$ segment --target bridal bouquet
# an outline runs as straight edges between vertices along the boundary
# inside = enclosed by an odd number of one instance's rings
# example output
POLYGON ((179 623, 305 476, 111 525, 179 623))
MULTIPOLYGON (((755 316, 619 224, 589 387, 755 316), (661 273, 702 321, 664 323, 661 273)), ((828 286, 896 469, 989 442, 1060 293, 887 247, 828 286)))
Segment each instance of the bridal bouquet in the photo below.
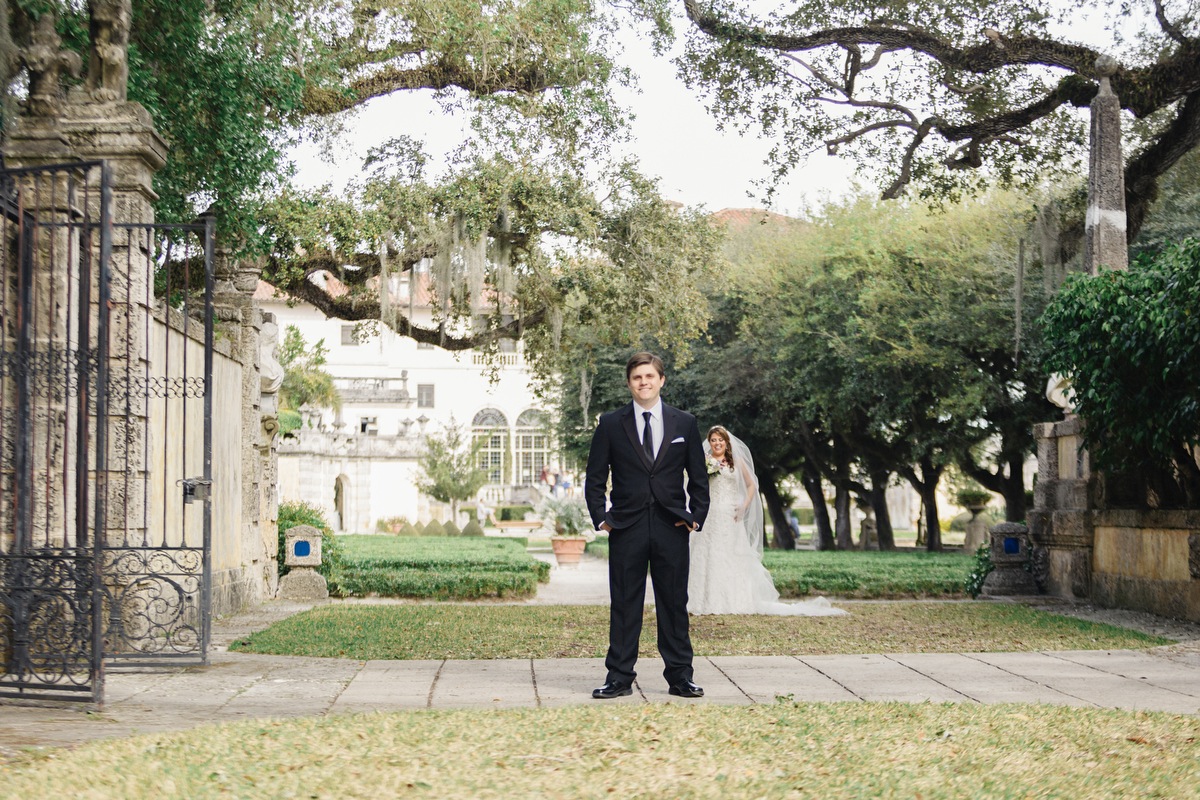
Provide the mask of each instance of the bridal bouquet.
POLYGON ((717 475, 720 470, 720 464, 711 456, 706 456, 705 458, 706 470, 708 475, 713 476, 717 475))

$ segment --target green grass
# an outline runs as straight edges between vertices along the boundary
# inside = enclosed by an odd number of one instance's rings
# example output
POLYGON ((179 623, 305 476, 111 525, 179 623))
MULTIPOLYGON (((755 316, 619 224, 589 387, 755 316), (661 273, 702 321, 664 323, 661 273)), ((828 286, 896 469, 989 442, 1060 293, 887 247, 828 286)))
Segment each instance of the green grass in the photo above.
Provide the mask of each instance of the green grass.
POLYGON ((763 559, 781 596, 794 598, 817 594, 849 598, 964 597, 966 579, 974 563, 973 556, 959 553, 931 553, 920 551, 878 552, 834 551, 788 551, 766 550, 763 559))
POLYGON ((373 595, 430 599, 519 598, 533 596, 538 582, 548 581, 550 566, 527 554, 523 541, 469 537, 398 537, 382 535, 352 535, 337 537, 343 553, 344 570, 339 582, 343 595, 373 595))
POLYGON ((1194 716, 1019 704, 993 706, 878 703, 778 704, 770 705, 590 705, 548 709, 407 712, 243 722, 91 743, 72 749, 26 755, 0 770, 0 796, 7 798, 59 797, 152 798, 408 797, 425 798, 863 798, 1192 797, 1200 783, 1200 748, 1194 716))
MULTIPOLYGON (((830 653, 979 652, 1138 648, 1168 644, 1168 640, 1120 628, 1042 612, 1015 604, 980 602, 932 603, 851 603, 848 615, 832 617, 704 616, 691 618, 691 634, 696 655, 805 655, 830 653)), ((480 659, 604 657, 608 639, 608 608, 601 606, 394 605, 390 606, 324 606, 291 617, 234 643, 230 649, 257 653, 358 659, 480 659)), ((648 613, 643 624, 641 654, 655 655, 655 617, 648 613)))

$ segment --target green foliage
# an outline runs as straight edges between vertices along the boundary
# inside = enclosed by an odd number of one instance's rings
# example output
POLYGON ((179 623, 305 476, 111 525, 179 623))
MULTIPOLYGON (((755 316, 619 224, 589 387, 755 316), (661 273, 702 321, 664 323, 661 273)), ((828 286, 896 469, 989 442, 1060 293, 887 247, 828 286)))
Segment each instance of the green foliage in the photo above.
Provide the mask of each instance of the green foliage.
POLYGON ((450 520, 443 523, 443 535, 448 536, 458 536, 462 535, 462 532, 453 520, 450 520))
POLYGON ((802 526, 812 526, 815 522, 815 509, 807 507, 793 507, 791 510, 796 517, 798 524, 802 526))
POLYGON ((487 472, 478 466, 478 454, 485 443, 484 439, 471 440, 470 433, 462 424, 450 423, 441 434, 429 434, 426 438, 424 451, 417 461, 421 474, 417 481, 417 488, 434 499, 451 505, 451 518, 456 517, 459 503, 473 497, 486 482, 487 472))
POLYGON ((444 526, 439 520, 430 520, 423 528, 421 532, 421 536, 441 537, 446 535, 444 526))
POLYGON ((344 595, 377 595, 439 599, 473 599, 487 597, 528 597, 536 591, 536 583, 549 580, 549 565, 528 555, 522 542, 505 539, 485 539, 459 536, 447 537, 430 534, 418 538, 367 536, 341 536, 344 546, 345 573, 339 587, 344 595))
POLYGON ((954 553, 797 551, 767 550, 762 559, 782 597, 796 597, 815 594, 857 598, 906 597, 949 597, 961 595, 970 560, 954 553))
POLYGON ((1137 507, 1200 507, 1200 468, 1191 449, 1200 445, 1200 321, 1195 298, 1200 297, 1200 240, 1193 239, 1137 259, 1127 271, 1106 271, 1094 276, 1072 275, 1043 317, 1051 369, 1070 377, 1077 412, 1084 422, 1087 446, 1098 467, 1109 473, 1109 503, 1137 507))
POLYGON ((306 405, 337 410, 341 407, 341 399, 330 374, 323 369, 327 361, 328 350, 322 338, 310 346, 295 325, 287 325, 283 341, 279 347, 279 361, 284 370, 284 376, 279 392, 279 400, 282 408, 296 410, 306 405))
POLYGON ((466 536, 471 536, 480 537, 485 535, 484 531, 476 519, 471 518, 462 530, 461 535, 466 536))
POLYGON ((564 496, 560 497, 550 495, 543 500, 539 513, 542 519, 551 523, 557 535, 574 537, 581 536, 593 529, 582 501, 576 498, 564 496))
POLYGON ((994 569, 990 557, 990 545, 986 543, 977 548, 974 558, 974 563, 964 584, 964 589, 970 597, 975 598, 981 593, 983 585, 988 575, 994 569))
POLYGON ((298 412, 290 409, 281 408, 278 412, 278 416, 281 436, 288 436, 303 426, 303 418, 298 412))
POLYGON ((286 547, 286 531, 298 525, 309 525, 322 532, 322 564, 315 570, 326 578, 327 586, 331 594, 337 594, 341 592, 345 569, 341 544, 326 521, 323 510, 316 506, 303 501, 286 500, 279 503, 277 522, 277 553, 278 573, 281 577, 291 570, 285 565, 286 547))

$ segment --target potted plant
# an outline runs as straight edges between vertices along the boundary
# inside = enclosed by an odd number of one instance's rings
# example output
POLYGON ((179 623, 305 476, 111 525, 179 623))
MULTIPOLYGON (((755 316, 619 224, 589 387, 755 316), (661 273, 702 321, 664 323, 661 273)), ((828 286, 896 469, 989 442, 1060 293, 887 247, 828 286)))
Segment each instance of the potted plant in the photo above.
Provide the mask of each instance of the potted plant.
POLYGON ((559 566, 578 564, 587 542, 587 534, 590 530, 590 525, 583 505, 571 498, 550 496, 545 499, 540 510, 542 519, 555 530, 550 541, 559 566))

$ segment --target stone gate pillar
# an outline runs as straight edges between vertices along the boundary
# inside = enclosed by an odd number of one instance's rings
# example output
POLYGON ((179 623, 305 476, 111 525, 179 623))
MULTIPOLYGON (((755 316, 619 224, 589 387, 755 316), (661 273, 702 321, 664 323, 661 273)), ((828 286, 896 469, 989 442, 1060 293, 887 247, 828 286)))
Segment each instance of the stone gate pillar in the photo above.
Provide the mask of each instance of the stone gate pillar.
POLYGON ((234 578, 243 588, 225 604, 237 607, 248 602, 257 603, 275 594, 278 581, 276 526, 278 503, 276 490, 278 414, 274 398, 282 381, 282 369, 275 359, 276 335, 273 319, 264 321, 264 315, 254 299, 262 269, 253 262, 238 258, 228 245, 219 240, 215 256, 214 315, 231 331, 235 358, 242 366, 241 405, 242 412, 241 425, 242 524, 240 542, 245 574, 234 578))
MULTIPOLYGON (((1082 421, 1070 411, 1074 408, 1062 390, 1063 380, 1054 375, 1048 397, 1068 411, 1064 421, 1034 426, 1038 463, 1034 508, 1029 515, 1029 530, 1033 545, 1033 568, 1040 588, 1053 595, 1068 598, 1091 598, 1093 590, 1095 515, 1105 504, 1103 477, 1093 472, 1088 454, 1082 444, 1082 421)), ((1121 103, 1112 90, 1110 80, 1119 67, 1115 59, 1102 55, 1095 64, 1100 89, 1091 104, 1091 134, 1084 260, 1087 273, 1094 275, 1102 268, 1125 270, 1128 266, 1125 199, 1121 145, 1121 103)))

